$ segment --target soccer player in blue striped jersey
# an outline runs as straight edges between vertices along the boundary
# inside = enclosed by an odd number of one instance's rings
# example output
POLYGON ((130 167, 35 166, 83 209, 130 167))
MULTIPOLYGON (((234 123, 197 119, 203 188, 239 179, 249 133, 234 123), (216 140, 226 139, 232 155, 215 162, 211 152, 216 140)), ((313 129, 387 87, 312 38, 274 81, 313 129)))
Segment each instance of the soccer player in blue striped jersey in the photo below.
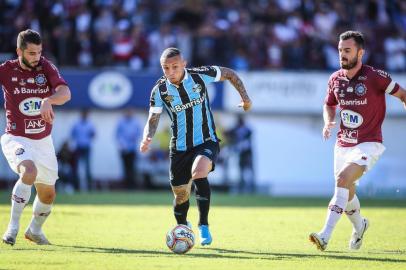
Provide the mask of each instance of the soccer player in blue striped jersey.
POLYGON ((174 215, 178 224, 188 225, 187 216, 191 186, 194 182, 199 216, 199 225, 201 245, 211 245, 212 237, 209 230, 208 217, 211 191, 207 177, 210 172, 214 170, 216 158, 219 152, 219 140, 216 134, 214 121, 210 106, 207 90, 207 84, 214 82, 228 80, 233 85, 240 95, 242 100, 239 105, 244 111, 248 111, 252 104, 242 81, 233 70, 225 67, 211 66, 206 66, 195 68, 186 68, 186 62, 178 48, 166 48, 162 54, 160 60, 164 76, 159 79, 153 88, 151 94, 149 116, 144 131, 143 138, 140 145, 140 151, 144 153, 148 150, 153 137, 156 131, 161 113, 165 108, 171 119, 172 135, 170 145, 170 181, 174 197, 174 215))

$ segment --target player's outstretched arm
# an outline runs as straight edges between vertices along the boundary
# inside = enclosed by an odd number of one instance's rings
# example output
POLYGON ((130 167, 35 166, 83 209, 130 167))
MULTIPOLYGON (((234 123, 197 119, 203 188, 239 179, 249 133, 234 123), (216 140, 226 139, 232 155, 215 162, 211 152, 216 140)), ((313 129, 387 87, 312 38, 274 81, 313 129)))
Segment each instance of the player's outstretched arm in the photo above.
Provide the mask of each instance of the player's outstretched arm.
POLYGON ((143 154, 149 150, 149 146, 151 142, 154 135, 155 135, 158 125, 160 117, 160 113, 150 113, 146 124, 144 129, 143 138, 140 144, 140 150, 143 154))
POLYGON ((403 104, 405 109, 406 109, 406 90, 401 87, 400 87, 398 91, 392 95, 394 96, 400 99, 400 100, 403 104))
POLYGON ((248 111, 251 107, 252 106, 252 102, 248 95, 244 85, 242 81, 236 73, 235 71, 229 68, 223 67, 219 67, 221 72, 221 81, 228 80, 235 88, 239 93, 241 97, 242 101, 238 106, 243 107, 244 111, 248 111))
POLYGON ((333 128, 336 123, 334 119, 335 119, 336 107, 334 106, 329 106, 325 104, 323 107, 323 115, 324 123, 323 132, 322 130, 323 139, 326 140, 331 136, 331 128, 333 128))
POLYGON ((41 103, 41 107, 40 110, 42 118, 47 122, 51 124, 52 124, 54 117, 54 113, 52 107, 52 105, 62 105, 71 99, 71 93, 69 87, 65 85, 60 85, 55 88, 55 93, 49 97, 43 99, 41 103))

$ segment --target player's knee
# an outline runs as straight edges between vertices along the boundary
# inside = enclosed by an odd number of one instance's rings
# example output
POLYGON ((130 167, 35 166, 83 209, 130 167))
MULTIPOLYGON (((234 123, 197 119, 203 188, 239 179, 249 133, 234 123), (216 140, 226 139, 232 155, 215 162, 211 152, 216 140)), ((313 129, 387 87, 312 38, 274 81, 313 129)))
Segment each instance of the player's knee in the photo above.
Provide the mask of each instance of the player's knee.
POLYGON ((341 174, 337 176, 336 183, 337 187, 349 188, 351 183, 350 183, 349 179, 345 175, 341 174))
POLYGON ((52 204, 54 201, 56 196, 56 192, 54 191, 47 191, 47 192, 42 194, 38 194, 39 198, 40 201, 45 204, 52 204))
POLYGON ((178 205, 182 204, 188 200, 189 198, 189 193, 187 187, 188 186, 181 186, 183 187, 178 187, 173 189, 173 192, 175 197, 175 201, 176 205, 178 205))
POLYGON ((204 169, 196 169, 192 171, 192 178, 193 180, 201 178, 203 178, 207 177, 208 173, 208 171, 204 169))
POLYGON ((26 184, 32 185, 35 181, 37 176, 37 169, 34 163, 30 161, 29 162, 25 162, 19 165, 20 176, 23 182, 26 184))

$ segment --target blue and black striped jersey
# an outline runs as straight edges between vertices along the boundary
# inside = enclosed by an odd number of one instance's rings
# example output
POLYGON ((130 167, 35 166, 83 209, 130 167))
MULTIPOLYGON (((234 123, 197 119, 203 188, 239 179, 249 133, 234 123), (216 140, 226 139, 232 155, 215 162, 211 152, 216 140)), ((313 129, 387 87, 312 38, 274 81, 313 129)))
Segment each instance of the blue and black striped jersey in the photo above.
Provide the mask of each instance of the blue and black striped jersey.
POLYGON ((218 138, 216 134, 215 125, 209 102, 209 98, 206 85, 220 80, 221 74, 219 67, 215 66, 204 66, 202 67, 185 69, 185 75, 179 86, 170 83, 164 76, 160 78, 152 89, 150 101, 150 112, 157 113, 161 113, 164 107, 170 117, 172 122, 171 126, 172 134, 170 145, 171 151, 184 151, 210 140, 217 142, 218 138))

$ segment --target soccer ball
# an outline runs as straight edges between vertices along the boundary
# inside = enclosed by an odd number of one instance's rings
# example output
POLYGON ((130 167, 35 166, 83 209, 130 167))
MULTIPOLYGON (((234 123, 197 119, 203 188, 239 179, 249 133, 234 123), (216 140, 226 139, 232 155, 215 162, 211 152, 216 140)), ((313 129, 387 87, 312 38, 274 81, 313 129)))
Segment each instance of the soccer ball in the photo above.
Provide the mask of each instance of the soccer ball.
POLYGON ((179 254, 183 254, 189 251, 194 245, 195 240, 195 236, 193 232, 188 226, 184 225, 177 225, 167 233, 166 238, 166 243, 169 249, 175 253, 179 254))

